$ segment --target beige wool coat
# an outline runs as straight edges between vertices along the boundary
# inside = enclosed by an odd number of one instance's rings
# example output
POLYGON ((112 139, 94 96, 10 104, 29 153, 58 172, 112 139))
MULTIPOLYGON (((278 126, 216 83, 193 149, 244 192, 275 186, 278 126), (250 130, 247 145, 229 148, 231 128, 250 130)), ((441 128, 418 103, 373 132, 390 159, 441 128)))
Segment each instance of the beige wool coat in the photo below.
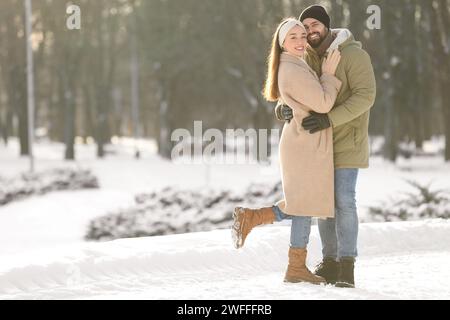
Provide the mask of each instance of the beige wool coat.
POLYGON ((302 120, 309 115, 310 111, 321 113, 327 113, 332 109, 341 86, 341 81, 334 76, 325 74, 320 77, 309 67, 305 61, 287 53, 281 54, 278 78, 279 89, 282 101, 293 109, 294 119, 289 123, 285 123, 280 141, 279 150, 284 199, 276 203, 284 213, 294 216, 304 216, 324 218, 331 218, 335 216, 334 193, 333 135, 333 129, 331 128, 312 134, 302 128, 302 120))

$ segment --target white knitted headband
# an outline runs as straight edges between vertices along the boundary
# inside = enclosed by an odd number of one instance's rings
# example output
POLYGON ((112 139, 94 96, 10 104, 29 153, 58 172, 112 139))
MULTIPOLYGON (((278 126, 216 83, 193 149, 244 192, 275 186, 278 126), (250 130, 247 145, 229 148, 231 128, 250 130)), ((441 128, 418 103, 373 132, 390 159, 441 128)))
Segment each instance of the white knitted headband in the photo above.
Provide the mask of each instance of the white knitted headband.
POLYGON ((285 41, 285 39, 288 33, 291 29, 297 25, 303 28, 304 28, 304 26, 299 20, 292 18, 290 18, 285 21, 279 31, 279 42, 280 48, 283 48, 283 45, 285 41))

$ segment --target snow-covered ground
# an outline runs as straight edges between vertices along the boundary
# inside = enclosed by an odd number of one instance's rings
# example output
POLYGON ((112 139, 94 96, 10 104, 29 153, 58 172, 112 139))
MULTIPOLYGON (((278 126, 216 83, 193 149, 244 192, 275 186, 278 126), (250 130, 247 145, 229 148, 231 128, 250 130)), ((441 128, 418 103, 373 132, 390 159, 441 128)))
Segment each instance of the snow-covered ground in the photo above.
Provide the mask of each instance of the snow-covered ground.
MULTIPOLYGON (((83 241, 87 225, 91 219, 121 208, 132 207, 136 193, 151 192, 169 186, 192 189, 204 188, 244 190, 252 183, 276 183, 281 178, 275 154, 273 165, 201 165, 175 164, 157 157, 153 142, 141 141, 142 159, 133 159, 134 147, 132 141, 124 140, 107 148, 112 152, 103 160, 96 159, 95 145, 77 145, 77 162, 63 162, 64 145, 44 142, 36 145, 36 165, 38 170, 60 167, 72 167, 90 169, 99 178, 100 190, 64 191, 29 198, 0 207, 0 295, 9 298, 118 298, 123 297, 146 298, 282 298, 411 298, 450 297, 448 287, 449 237, 449 226, 446 221, 397 224, 362 225, 361 257, 358 263, 359 288, 353 294, 331 288, 314 288, 307 286, 290 286, 279 282, 286 261, 288 228, 284 226, 257 231, 260 241, 253 242, 245 252, 235 252, 229 246, 228 233, 224 231, 147 239, 126 240, 101 244, 91 244, 83 241), (88 282, 67 287, 67 279, 71 282, 74 276, 88 282), (244 281, 249 291, 233 289, 240 281, 244 281), (167 273, 172 267, 177 273, 167 273), (192 292, 193 284, 198 290, 192 292), (178 287, 177 280, 183 280, 178 287)), ((424 158, 399 161, 395 166, 373 157, 370 169, 360 171, 357 189, 358 206, 361 222, 370 221, 366 208, 410 189, 405 179, 426 183, 432 182, 435 188, 450 189, 450 166, 440 158, 424 158)), ((8 147, 0 146, 0 177, 12 177, 27 170, 29 161, 25 158, 18 158, 18 142, 13 140, 8 147)), ((312 240, 312 261, 317 261, 319 254, 317 236, 314 232, 312 240)))
MULTIPOLYGON (((0 299, 207 299, 259 299, 266 300, 289 299, 303 300, 312 299, 450 299, 450 220, 428 220, 424 221, 394 223, 362 224, 360 234, 360 257, 357 261, 355 274, 357 289, 342 289, 331 286, 317 286, 309 284, 285 284, 283 279, 287 264, 288 241, 290 228, 285 226, 272 226, 255 229, 249 237, 243 250, 237 251, 231 246, 230 231, 215 231, 203 233, 135 239, 126 239, 105 243, 87 244, 70 248, 39 252, 2 261, 0 269, 0 299)), ((321 258, 317 228, 313 228, 309 250, 308 264, 312 268, 321 258)))
MULTIPOLYGON (((140 141, 142 160, 133 159, 134 145, 132 141, 124 140, 107 148, 113 153, 103 160, 97 160, 95 145, 76 145, 77 161, 72 163, 63 162, 64 145, 54 143, 40 143, 35 147, 37 171, 58 167, 72 167, 90 169, 99 180, 100 190, 60 192, 30 198, 0 207, 0 255, 25 253, 41 248, 50 248, 60 245, 82 243, 90 219, 103 215, 120 208, 126 208, 134 205, 134 196, 138 193, 159 190, 167 186, 194 189, 214 188, 219 190, 226 189, 237 191, 245 190, 251 183, 267 183, 274 184, 280 180, 280 175, 276 153, 271 166, 255 165, 223 165, 175 164, 157 157, 153 143, 148 141, 140 141)), ((373 158, 370 169, 360 171, 357 188, 357 201, 361 222, 370 221, 367 212, 368 206, 376 204, 410 188, 404 179, 410 179, 423 183, 434 182, 434 187, 450 189, 450 164, 445 164, 441 158, 425 158, 399 161, 397 167, 378 158, 373 158)), ((7 148, 0 144, 0 176, 11 177, 28 170, 28 158, 17 158, 19 147, 17 141, 13 140, 7 148)))

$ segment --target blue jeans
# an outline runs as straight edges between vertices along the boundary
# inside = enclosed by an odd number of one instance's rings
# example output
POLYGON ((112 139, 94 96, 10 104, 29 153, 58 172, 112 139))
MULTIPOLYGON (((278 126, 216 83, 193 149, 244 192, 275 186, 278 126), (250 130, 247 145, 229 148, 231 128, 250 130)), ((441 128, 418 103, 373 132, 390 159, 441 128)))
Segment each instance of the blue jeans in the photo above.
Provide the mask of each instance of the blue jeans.
POLYGON ((288 220, 292 220, 291 231, 290 244, 291 248, 306 248, 308 244, 311 228, 311 217, 305 217, 291 216, 283 213, 279 207, 275 205, 272 208, 274 212, 276 217, 276 221, 288 220))
POLYGON ((337 258, 346 257, 354 257, 358 256, 357 247, 358 228, 359 226, 356 203, 356 185, 359 169, 335 169, 335 218, 322 220, 320 218, 318 224, 322 244, 322 248, 323 257, 337 258))

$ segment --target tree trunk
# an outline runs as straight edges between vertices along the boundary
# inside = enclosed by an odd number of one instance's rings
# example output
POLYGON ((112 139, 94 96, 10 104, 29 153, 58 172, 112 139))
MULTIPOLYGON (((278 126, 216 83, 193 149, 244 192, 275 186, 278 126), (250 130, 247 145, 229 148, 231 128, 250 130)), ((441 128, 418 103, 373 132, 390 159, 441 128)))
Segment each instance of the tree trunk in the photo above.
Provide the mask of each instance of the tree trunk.
POLYGON ((440 6, 433 6, 434 1, 427 1, 426 3, 431 19, 431 34, 434 47, 435 61, 435 68, 437 71, 442 94, 442 114, 444 121, 444 128, 446 140, 445 153, 445 160, 450 162, 450 130, 448 130, 450 118, 450 107, 449 103, 450 99, 450 94, 449 90, 450 86, 450 78, 449 74, 450 70, 450 64, 448 54, 446 48, 449 44, 445 45, 442 40, 443 38, 448 42, 448 37, 446 34, 447 30, 450 26, 448 8, 445 1, 440 1, 440 6), (442 23, 442 28, 440 28, 438 22, 440 19, 442 23))
POLYGON ((93 109, 93 107, 91 91, 90 87, 87 81, 83 84, 82 90, 83 92, 83 98, 84 114, 83 112, 84 131, 83 133, 85 141, 87 140, 87 137, 91 136, 91 137, 95 135, 95 127, 93 121, 94 118, 95 120, 95 113, 93 109))
POLYGON ((10 111, 8 105, 8 103, 5 103, 6 108, 5 109, 7 110, 1 111, 0 109, 0 134, 3 141, 6 147, 8 144, 8 140, 10 133, 10 129, 9 131, 10 126, 10 122, 12 122, 11 112, 10 111))
MULTIPOLYGON (((26 80, 23 72, 17 71, 17 74, 11 76, 14 84, 12 90, 11 94, 14 100, 14 109, 17 110, 17 114, 19 122, 19 128, 20 151, 20 155, 23 156, 29 155, 28 123, 28 111, 26 97, 26 80)), ((18 67, 14 69, 16 70, 22 69, 18 67)))
POLYGON ((67 75, 65 74, 63 75, 64 91, 64 96, 65 116, 64 137, 66 149, 65 152, 65 160, 75 160, 75 150, 74 146, 75 140, 75 98, 74 85, 69 85, 68 82, 67 75))
POLYGON ((343 26, 344 21, 343 6, 342 0, 338 3, 340 1, 333 0, 335 1, 331 1, 331 10, 330 14, 332 19, 332 28, 338 28, 342 26, 343 26))
POLYGON ((168 118, 168 101, 160 101, 160 125, 158 139, 158 152, 160 156, 166 159, 171 159, 172 142, 171 139, 171 131, 168 118))
POLYGON ((0 113, 0 133, 3 140, 5 144, 6 145, 7 145, 6 130, 6 124, 4 120, 3 119, 1 112, 0 113))
POLYGON ((384 158, 392 162, 396 161, 398 154, 398 138, 396 124, 396 120, 395 111, 393 107, 395 105, 392 103, 385 105, 386 110, 385 113, 385 129, 384 133, 385 141, 383 152, 384 158))
MULTIPOLYGON (((383 87, 379 90, 383 90, 383 94, 380 95, 381 105, 384 109, 384 138, 383 157, 388 160, 394 162, 396 161, 398 154, 398 138, 396 125, 397 123, 398 111, 395 91, 396 89, 395 68, 390 64, 390 59, 394 54, 392 46, 395 42, 396 35, 393 17, 386 17, 385 24, 380 32, 382 32, 381 40, 386 44, 380 48, 381 55, 387 58, 383 60, 383 65, 381 66, 383 79, 384 81, 379 84, 383 87)), ((392 14, 388 11, 387 15, 392 14)), ((388 3, 385 0, 383 4, 388 3)))
POLYGON ((102 98, 97 97, 98 114, 97 115, 96 139, 97 145, 97 157, 100 158, 104 158, 105 154, 104 143, 105 145, 106 127, 106 115, 104 109, 103 103, 101 100, 102 98))
MULTIPOLYGON (((445 140, 446 142, 444 156, 445 156, 445 160, 446 162, 450 161, 450 124, 449 126, 450 120, 450 114, 447 114, 444 120, 445 124, 444 123, 445 136, 445 140)), ((450 99, 450 97, 446 97, 449 99, 450 99)), ((450 101, 450 100, 446 100, 449 101, 450 101)))
POLYGON ((110 132, 108 120, 108 108, 112 102, 112 95, 109 89, 110 87, 106 85, 101 85, 97 87, 97 112, 98 110, 97 117, 96 137, 97 145, 97 156, 100 158, 104 158, 105 154, 105 144, 107 144, 110 138, 110 132))
POLYGON ((444 36, 445 45, 443 57, 441 61, 443 64, 441 71, 442 79, 444 80, 441 84, 443 95, 443 100, 444 104, 443 106, 444 126, 446 142, 445 151, 445 161, 450 161, 450 89, 450 59, 449 55, 450 43, 450 3, 446 0, 440 0, 439 2, 440 6, 439 11, 441 15, 442 27, 442 32, 444 36))
POLYGON ((360 0, 356 1, 352 1, 346 0, 350 10, 350 23, 349 28, 352 32, 356 40, 364 42, 363 32, 366 28, 366 25, 365 25, 367 17, 366 10, 368 6, 365 2, 360 0))

